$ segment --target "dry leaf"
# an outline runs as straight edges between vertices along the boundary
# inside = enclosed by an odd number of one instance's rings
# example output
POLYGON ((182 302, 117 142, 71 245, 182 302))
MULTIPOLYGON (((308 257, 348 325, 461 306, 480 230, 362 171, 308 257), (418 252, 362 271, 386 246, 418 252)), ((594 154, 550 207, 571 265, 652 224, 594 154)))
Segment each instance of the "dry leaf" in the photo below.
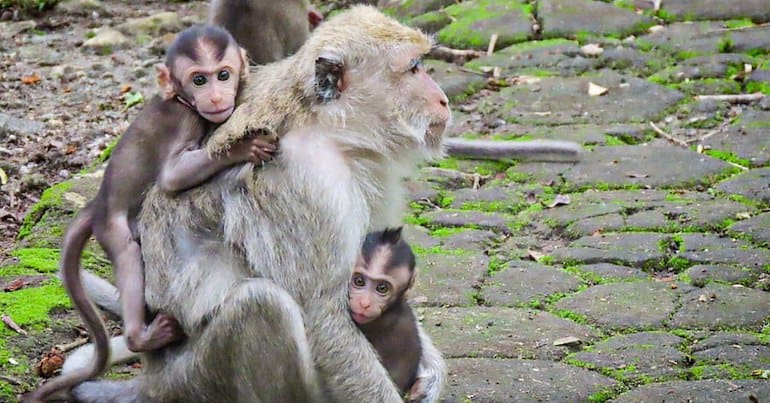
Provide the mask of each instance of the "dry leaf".
POLYGON ((678 287, 678 285, 676 284, 671 284, 670 287, 672 289, 677 289, 678 287))
POLYGON ((701 294, 698 299, 699 302, 706 302, 708 301, 708 297, 704 294, 701 294))
POLYGON ((22 76, 21 80, 23 84, 25 84, 30 85, 39 83, 41 81, 41 77, 36 73, 26 76, 22 76))
POLYGON ((4 291, 7 292, 15 291, 24 287, 24 286, 29 283, 22 278, 18 278, 10 283, 4 287, 4 291))
POLYGON ((558 205, 569 205, 571 202, 569 195, 557 194, 555 198, 547 207, 552 208, 558 205))
POLYGON ((747 212, 740 212, 736 214, 736 219, 742 220, 751 218, 751 213, 747 212))
POLYGON ((650 176, 648 174, 636 173, 628 173, 627 176, 631 178, 646 178, 650 176))
POLYGON ((61 351, 53 347, 49 352, 45 353, 36 366, 36 372, 38 376, 48 378, 53 376, 61 369, 65 359, 61 351))
POLYGON ((659 32, 660 31, 665 30, 665 27, 661 25, 655 25, 648 28, 648 32, 651 33, 659 32))
POLYGON ((4 185, 7 184, 8 180, 8 177, 5 171, 1 168, 0 169, 0 185, 4 185))
POLYGON ((608 88, 603 87, 598 85, 591 82, 589 82, 588 91, 589 96, 600 96, 608 92, 608 88))
POLYGON ((127 93, 127 92, 131 91, 132 87, 132 86, 128 84, 125 84, 121 86, 120 91, 121 94, 127 93))
POLYGON ((581 344, 581 339, 578 338, 573 336, 566 336, 568 337, 563 337, 556 340, 553 343, 554 346, 571 345, 577 345, 581 344))

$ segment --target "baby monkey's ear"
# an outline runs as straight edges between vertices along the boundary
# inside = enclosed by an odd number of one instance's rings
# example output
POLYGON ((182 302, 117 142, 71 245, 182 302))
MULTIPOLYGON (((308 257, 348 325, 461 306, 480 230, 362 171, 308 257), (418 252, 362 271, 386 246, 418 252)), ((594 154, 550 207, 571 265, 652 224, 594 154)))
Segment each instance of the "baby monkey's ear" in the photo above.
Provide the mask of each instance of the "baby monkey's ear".
POLYGON ((241 66, 240 78, 245 78, 248 76, 249 72, 249 60, 247 52, 244 48, 240 47, 239 46, 239 50, 241 61, 241 66))
POLYGON ((157 82, 160 88, 162 96, 164 100, 168 100, 172 98, 176 95, 170 72, 168 68, 165 64, 156 64, 155 67, 157 74, 157 82))

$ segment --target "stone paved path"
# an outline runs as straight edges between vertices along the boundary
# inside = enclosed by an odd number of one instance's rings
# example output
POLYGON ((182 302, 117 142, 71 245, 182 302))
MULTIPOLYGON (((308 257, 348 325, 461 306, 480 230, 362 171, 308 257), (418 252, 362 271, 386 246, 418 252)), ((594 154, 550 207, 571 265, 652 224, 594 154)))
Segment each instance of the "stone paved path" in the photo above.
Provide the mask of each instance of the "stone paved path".
MULTIPOLYGON (((437 61, 427 62, 452 99, 456 119, 451 135, 508 140, 551 138, 579 141, 586 148, 579 163, 444 160, 423 168, 409 183, 410 195, 407 236, 418 253, 420 270, 412 301, 426 329, 449 360, 450 376, 446 397, 459 401, 488 402, 538 401, 697 402, 754 402, 770 400, 770 200, 770 99, 745 104, 699 99, 696 95, 770 93, 770 4, 765 0, 665 0, 656 12, 651 1, 536 0, 531 2, 508 0, 445 1, 416 0, 392 7, 393 14, 433 32, 443 45, 486 50, 491 34, 498 34, 497 51, 460 67, 437 61), (609 89, 605 95, 593 97, 586 94, 589 82, 609 89), (651 122, 687 146, 668 141, 651 129, 651 122), (590 56, 580 49, 587 44, 598 44, 604 52, 590 56), (569 204, 550 207, 557 195, 569 196, 569 204), (496 68, 500 75, 494 80, 486 78, 496 68)), ((55 260, 60 227, 94 190, 95 177, 85 176, 53 188, 33 211, 14 263, 0 275, 34 274, 42 270, 39 259, 55 260)), ((105 263, 92 256, 90 267, 103 267, 105 263)))

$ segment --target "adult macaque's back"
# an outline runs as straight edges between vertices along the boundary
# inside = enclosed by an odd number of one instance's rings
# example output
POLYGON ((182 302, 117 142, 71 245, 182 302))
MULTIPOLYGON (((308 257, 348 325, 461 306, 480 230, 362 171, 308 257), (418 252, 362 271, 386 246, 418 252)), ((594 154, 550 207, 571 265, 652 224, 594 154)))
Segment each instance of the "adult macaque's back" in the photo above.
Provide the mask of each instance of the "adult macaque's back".
POLYGON ((213 0, 210 5, 209 16, 209 22, 225 27, 247 51, 248 59, 257 64, 264 64, 279 60, 295 52, 306 40, 310 31, 310 24, 308 18, 308 0, 213 0))

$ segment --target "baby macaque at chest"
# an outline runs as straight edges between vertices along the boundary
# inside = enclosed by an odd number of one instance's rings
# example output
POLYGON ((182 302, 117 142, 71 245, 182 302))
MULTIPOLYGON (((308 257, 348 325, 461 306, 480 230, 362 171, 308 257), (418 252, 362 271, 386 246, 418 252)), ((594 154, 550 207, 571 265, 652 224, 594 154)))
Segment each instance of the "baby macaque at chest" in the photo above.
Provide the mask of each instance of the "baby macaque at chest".
POLYGON ((401 239, 402 227, 368 234, 363 244, 362 251, 349 284, 350 311, 352 318, 378 353, 382 363, 402 393, 409 392, 410 401, 418 399, 420 394, 417 379, 419 361, 422 354, 416 319, 412 310, 406 301, 405 293, 413 285, 415 277, 415 256, 408 244, 401 239))

